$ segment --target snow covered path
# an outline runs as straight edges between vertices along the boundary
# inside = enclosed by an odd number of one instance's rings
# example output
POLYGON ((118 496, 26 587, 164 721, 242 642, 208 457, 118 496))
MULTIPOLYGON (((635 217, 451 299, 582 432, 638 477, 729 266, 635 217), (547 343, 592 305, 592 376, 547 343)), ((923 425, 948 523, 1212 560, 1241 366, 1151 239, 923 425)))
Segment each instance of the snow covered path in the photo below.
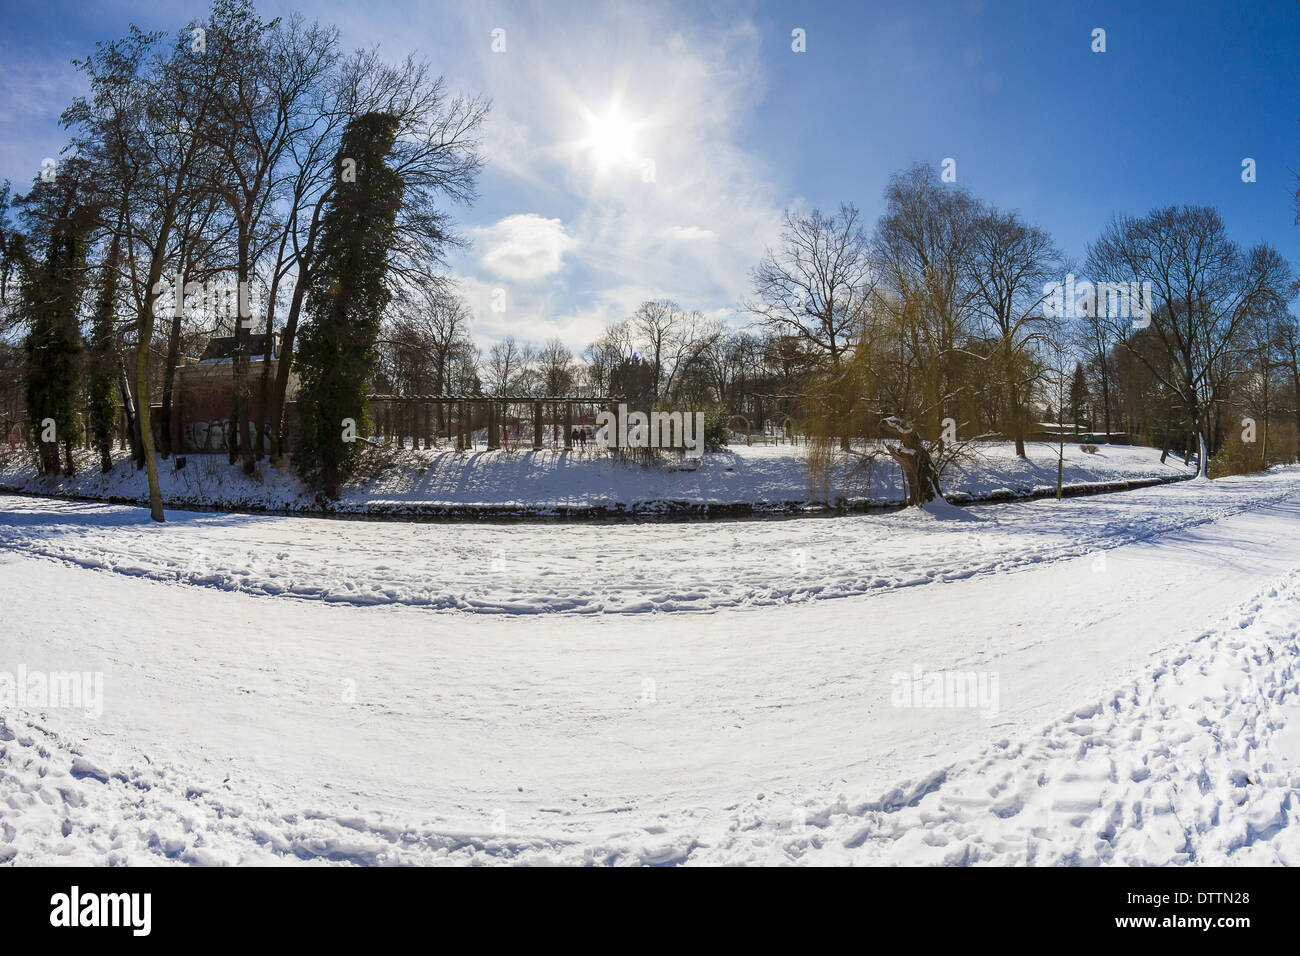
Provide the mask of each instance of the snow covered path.
MULTIPOLYGON (((973 523, 898 515, 818 521, 642 526, 418 526, 184 514, 158 534, 132 510, 0 497, 0 670, 103 670, 106 708, 98 720, 56 707, 0 713, 0 858, 18 862, 523 861, 546 862, 1300 862, 1300 700, 1295 662, 1300 651, 1300 481, 1294 471, 1260 478, 979 510, 973 523), (667 606, 719 608, 715 613, 510 616, 434 610, 394 594, 382 608, 361 601, 273 599, 232 589, 235 582, 281 582, 285 561, 348 553, 353 575, 383 552, 390 577, 406 581, 423 544, 451 531, 473 552, 507 541, 518 561, 570 561, 601 584, 610 610, 648 609, 671 584, 653 573, 683 567, 710 600, 667 606), (893 707, 893 675, 916 669, 998 675, 997 710, 893 707), (213 588, 176 583, 174 537, 213 556, 213 588), (241 579, 230 556, 271 545, 290 557, 241 579), (851 594, 852 570, 875 569, 884 582, 840 601, 804 598, 851 594), (749 572, 770 583, 796 576, 781 598, 743 582, 749 572), (807 549, 802 576, 787 553, 807 549)), ((548 576, 533 569, 521 607, 541 611, 548 576)), ((443 572, 469 588, 473 570, 443 572)))
POLYGON ((1101 551, 1212 521, 1300 494, 1300 468, 1259 480, 1241 479, 1153 488, 1059 503, 1049 500, 971 509, 972 521, 956 523, 913 512, 810 519, 642 524, 431 524, 169 511, 166 527, 156 526, 136 507, 0 495, 0 549, 57 558, 87 567, 163 581, 359 605, 400 604, 426 608, 509 614, 556 612, 619 614, 793 604, 1007 570, 1101 551))

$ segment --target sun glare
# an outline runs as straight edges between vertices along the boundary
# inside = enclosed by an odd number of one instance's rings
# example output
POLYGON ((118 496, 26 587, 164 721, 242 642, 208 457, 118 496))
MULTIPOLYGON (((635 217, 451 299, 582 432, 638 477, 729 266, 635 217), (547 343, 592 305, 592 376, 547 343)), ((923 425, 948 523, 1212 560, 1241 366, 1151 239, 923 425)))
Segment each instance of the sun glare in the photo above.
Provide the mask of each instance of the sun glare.
POLYGON ((586 143, 598 164, 603 167, 632 158, 634 154, 636 127, 616 110, 612 110, 601 116, 591 116, 589 135, 586 143))

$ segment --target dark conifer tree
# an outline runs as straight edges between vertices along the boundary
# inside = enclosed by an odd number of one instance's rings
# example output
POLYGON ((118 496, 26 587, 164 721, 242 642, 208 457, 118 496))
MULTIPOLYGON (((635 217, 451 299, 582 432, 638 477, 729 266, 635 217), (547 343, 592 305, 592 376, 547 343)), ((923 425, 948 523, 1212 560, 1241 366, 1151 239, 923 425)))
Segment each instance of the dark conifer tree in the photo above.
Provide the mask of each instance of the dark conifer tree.
POLYGON ((301 384, 298 400, 300 433, 294 452, 295 466, 306 481, 332 497, 355 469, 359 459, 359 446, 344 423, 352 421, 357 435, 367 434, 366 393, 376 358, 376 345, 381 319, 391 296, 385 282, 403 190, 400 176, 384 163, 395 143, 397 119, 389 114, 367 113, 352 120, 344 134, 336 168, 341 181, 323 217, 320 255, 308 294, 309 323, 301 335, 297 353, 301 384))
POLYGON ((65 468, 70 475, 74 470, 72 451, 81 433, 77 416, 80 393, 81 338, 78 311, 86 283, 86 259, 95 216, 83 170, 74 162, 67 165, 48 181, 38 178, 32 190, 18 201, 27 232, 20 259, 22 296, 20 308, 29 331, 25 340, 26 370, 26 399, 29 423, 38 446, 42 472, 53 475, 60 473, 60 443, 65 451, 65 468))
POLYGON ((100 454, 102 472, 107 473, 112 469, 112 438, 119 410, 117 395, 119 371, 115 324, 115 308, 117 303, 120 244, 118 234, 114 232, 104 261, 94 310, 87 362, 87 385, 89 412, 89 426, 94 443, 100 454))

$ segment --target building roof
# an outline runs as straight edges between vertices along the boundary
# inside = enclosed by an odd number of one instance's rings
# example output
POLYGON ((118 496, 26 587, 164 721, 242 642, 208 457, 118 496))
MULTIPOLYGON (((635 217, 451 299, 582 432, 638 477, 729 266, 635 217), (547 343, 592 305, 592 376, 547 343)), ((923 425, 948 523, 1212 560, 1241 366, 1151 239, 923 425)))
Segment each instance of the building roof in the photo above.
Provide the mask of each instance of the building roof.
MULTIPOLYGON (((211 362, 233 359, 236 351, 236 338, 232 336, 226 337, 212 337, 200 357, 199 362, 211 362)), ((249 338, 249 355, 251 360, 261 360, 266 352, 265 344, 267 336, 263 334, 251 334, 249 338)), ((275 359, 278 353, 278 333, 271 336, 270 358, 275 359)))

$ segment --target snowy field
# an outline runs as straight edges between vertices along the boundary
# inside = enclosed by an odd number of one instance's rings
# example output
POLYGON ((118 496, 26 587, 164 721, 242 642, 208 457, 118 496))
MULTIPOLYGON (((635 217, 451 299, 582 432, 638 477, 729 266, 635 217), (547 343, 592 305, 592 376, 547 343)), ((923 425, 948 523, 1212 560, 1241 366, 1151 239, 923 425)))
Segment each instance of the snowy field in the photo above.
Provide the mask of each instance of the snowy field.
POLYGON ((950 517, 914 512, 819 519, 678 524, 424 524, 174 512, 160 528, 138 508, 0 495, 0 672, 102 672, 102 709, 31 705, 0 708, 0 861, 35 863, 767 863, 1300 864, 1300 545, 1300 469, 1281 469, 1264 476, 1183 483, 1098 497, 984 506, 950 517), (986 693, 974 702, 898 696, 916 675, 972 674, 986 693))
MULTIPOLYGON (((678 504, 789 509, 840 498, 857 503, 897 504, 904 496, 897 467, 884 458, 870 473, 849 474, 842 466, 828 489, 811 489, 804 445, 739 445, 708 455, 693 470, 675 470, 671 460, 659 468, 614 461, 607 453, 595 451, 372 450, 364 473, 345 488, 331 508, 342 513, 458 513, 475 509, 527 513, 553 513, 563 509, 661 511, 678 504)), ((255 475, 246 476, 223 455, 189 455, 184 469, 176 469, 172 460, 161 464, 160 485, 167 505, 302 511, 319 509, 315 496, 305 490, 288 465, 278 469, 264 461, 255 475)), ((958 496, 1019 495, 1055 488, 1058 448, 1048 444, 1029 444, 1027 459, 1017 458, 1010 443, 984 443, 977 458, 955 466, 944 480, 945 493, 958 496)), ((76 496, 101 500, 147 501, 146 477, 121 455, 112 473, 101 474, 94 454, 81 452, 76 476, 51 479, 37 474, 31 453, 13 450, 0 453, 0 490, 76 496)), ((1196 473, 1174 456, 1161 465, 1158 449, 1103 445, 1096 454, 1086 454, 1075 444, 1065 446, 1064 483, 1074 486, 1183 477, 1196 473)))

